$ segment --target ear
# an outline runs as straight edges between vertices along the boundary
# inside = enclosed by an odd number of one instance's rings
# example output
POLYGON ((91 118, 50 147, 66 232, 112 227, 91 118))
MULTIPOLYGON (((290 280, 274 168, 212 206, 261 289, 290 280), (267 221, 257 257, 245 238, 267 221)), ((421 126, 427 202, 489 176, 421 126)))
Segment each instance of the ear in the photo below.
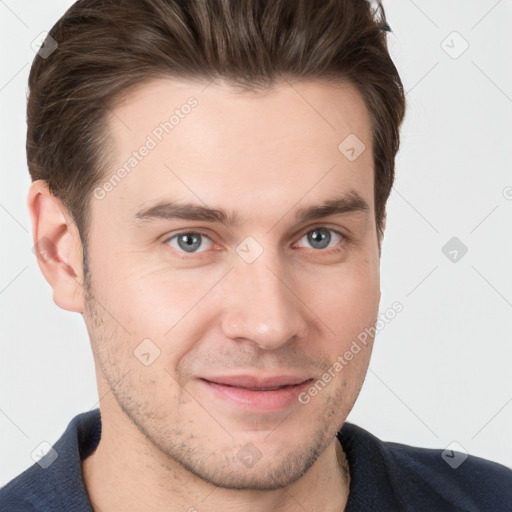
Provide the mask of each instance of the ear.
POLYGON ((45 180, 37 180, 31 183, 27 199, 27 204, 31 218, 34 249, 39 267, 53 290, 53 299, 56 305, 66 310, 76 312, 83 312, 83 289, 82 246, 78 229, 66 208, 50 191, 45 180))

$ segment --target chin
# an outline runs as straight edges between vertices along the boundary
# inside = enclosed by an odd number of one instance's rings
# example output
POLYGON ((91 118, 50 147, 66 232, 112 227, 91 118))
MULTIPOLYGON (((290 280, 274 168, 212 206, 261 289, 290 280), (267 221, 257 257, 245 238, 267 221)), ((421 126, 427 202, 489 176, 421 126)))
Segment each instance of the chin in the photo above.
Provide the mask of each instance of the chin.
POLYGON ((301 477, 312 467, 331 441, 330 437, 317 434, 308 438, 309 446, 302 442, 296 447, 291 449, 287 446, 286 451, 280 450, 280 454, 271 451, 257 452, 257 457, 244 464, 240 455, 241 450, 212 454, 205 460, 190 458, 185 461, 179 461, 183 467, 203 480, 216 486, 227 489, 268 491, 282 488, 291 485, 301 477))

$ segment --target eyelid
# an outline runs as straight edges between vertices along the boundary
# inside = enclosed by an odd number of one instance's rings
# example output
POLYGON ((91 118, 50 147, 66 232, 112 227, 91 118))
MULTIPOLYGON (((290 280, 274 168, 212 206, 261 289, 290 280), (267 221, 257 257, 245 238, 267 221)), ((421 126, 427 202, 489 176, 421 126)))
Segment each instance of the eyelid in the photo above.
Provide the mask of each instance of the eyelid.
POLYGON ((164 235, 163 239, 162 240, 163 244, 168 242, 175 237, 185 234, 198 234, 207 238, 211 241, 213 241, 211 237, 203 230, 201 228, 197 229, 191 228, 193 229, 183 229, 178 231, 171 234, 164 235))
POLYGON ((302 228, 292 235, 293 239, 297 238, 298 239, 308 233, 317 229, 327 229, 334 232, 342 237, 345 241, 349 241, 353 238, 345 231, 349 231, 338 224, 334 225, 325 220, 323 223, 321 222, 313 224, 310 224, 302 228))

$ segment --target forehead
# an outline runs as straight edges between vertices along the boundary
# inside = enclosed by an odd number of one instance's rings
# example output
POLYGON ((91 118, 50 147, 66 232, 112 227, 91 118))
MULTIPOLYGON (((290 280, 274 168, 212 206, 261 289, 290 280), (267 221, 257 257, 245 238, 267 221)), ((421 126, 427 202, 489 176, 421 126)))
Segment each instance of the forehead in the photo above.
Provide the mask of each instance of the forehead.
POLYGON ((275 208, 282 210, 300 207, 354 190, 373 207, 373 166, 370 119, 362 97, 354 87, 346 83, 335 86, 320 82, 282 83, 262 93, 236 91, 226 85, 182 82, 168 79, 146 83, 130 93, 113 109, 108 121, 112 141, 111 154, 112 164, 101 186, 109 181, 108 191, 100 207, 110 207, 132 217, 143 207, 159 200, 189 201, 263 214, 262 205, 275 215, 275 208))

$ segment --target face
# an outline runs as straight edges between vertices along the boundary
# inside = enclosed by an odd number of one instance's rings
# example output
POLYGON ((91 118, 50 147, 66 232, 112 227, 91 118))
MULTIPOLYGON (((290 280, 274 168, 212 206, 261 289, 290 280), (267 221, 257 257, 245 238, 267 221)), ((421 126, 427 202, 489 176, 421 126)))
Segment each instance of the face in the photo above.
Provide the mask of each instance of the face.
POLYGON ((234 92, 225 85, 194 84, 160 80, 135 90, 114 109, 108 124, 112 138, 111 170, 94 193, 88 255, 88 294, 83 310, 95 357, 100 396, 111 393, 112 400, 101 403, 103 422, 115 424, 119 432, 139 432, 145 441, 142 449, 168 467, 176 463, 217 486, 232 488, 273 489, 295 482, 322 455, 352 408, 366 373, 372 345, 370 337, 364 345, 356 337, 376 323, 380 296, 378 243, 374 215, 373 163, 371 153, 370 120, 362 99, 350 84, 334 86, 318 82, 283 84, 264 94, 234 92))

